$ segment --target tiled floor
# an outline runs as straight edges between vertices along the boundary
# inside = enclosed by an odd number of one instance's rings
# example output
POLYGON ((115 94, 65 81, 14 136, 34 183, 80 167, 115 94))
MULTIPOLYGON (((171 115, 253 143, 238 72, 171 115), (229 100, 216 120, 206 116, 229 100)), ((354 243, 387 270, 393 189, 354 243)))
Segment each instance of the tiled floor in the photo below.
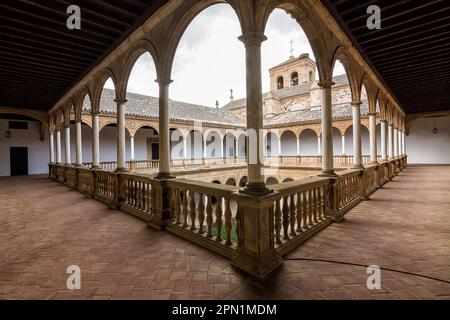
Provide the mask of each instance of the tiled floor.
MULTIPOLYGON (((166 232, 158 232, 148 228, 144 222, 122 212, 111 210, 101 203, 84 197, 42 177, 0 178, 0 299, 170 299, 184 298, 199 299, 255 299, 260 298, 279 299, 450 299, 450 284, 406 274, 388 271, 381 271, 381 290, 369 291, 366 287, 366 267, 324 262, 288 260, 264 282, 254 280, 230 266, 229 261, 166 232), (81 269, 81 290, 67 290, 66 285, 68 265, 78 265, 81 269)), ((289 258, 317 258, 397 269, 450 281, 450 167, 408 167, 400 176, 373 195, 370 201, 364 202, 348 213, 344 222, 332 225, 290 254, 289 258)))

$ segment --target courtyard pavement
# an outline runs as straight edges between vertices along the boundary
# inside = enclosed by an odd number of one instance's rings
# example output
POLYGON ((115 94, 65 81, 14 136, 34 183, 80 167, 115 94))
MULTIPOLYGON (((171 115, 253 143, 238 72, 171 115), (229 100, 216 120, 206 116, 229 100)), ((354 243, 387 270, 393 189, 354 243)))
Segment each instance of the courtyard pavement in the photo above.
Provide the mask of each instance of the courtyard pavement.
POLYGON ((411 166, 380 190, 348 213, 342 223, 333 224, 288 255, 282 267, 276 271, 264 282, 253 279, 231 266, 228 260, 166 232, 153 231, 142 221, 122 212, 109 209, 103 204, 51 181, 42 176, 0 178, 0 299, 450 299, 450 284, 414 275, 381 270, 381 289, 368 290, 366 286, 367 277, 366 268, 354 264, 373 265, 450 281, 450 166, 411 166), (81 267, 81 290, 66 289, 67 269, 71 264, 81 267), (299 258, 330 260, 343 263, 295 260, 299 258))

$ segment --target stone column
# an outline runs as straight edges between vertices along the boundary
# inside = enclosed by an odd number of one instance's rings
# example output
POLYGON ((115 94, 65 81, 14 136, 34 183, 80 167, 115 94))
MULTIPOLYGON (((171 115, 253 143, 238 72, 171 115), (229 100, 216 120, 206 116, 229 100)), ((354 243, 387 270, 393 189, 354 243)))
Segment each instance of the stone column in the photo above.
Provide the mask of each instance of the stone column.
POLYGON ((342 144, 341 142, 342 147, 341 151, 342 155, 345 155, 346 153, 346 148, 345 135, 342 135, 341 138, 342 144))
POLYGON ((70 129, 70 125, 66 125, 68 126, 65 126, 65 164, 67 165, 71 165, 71 146, 70 129))
POLYGON ((386 120, 381 120, 381 136, 380 134, 381 142, 381 155, 382 161, 387 161, 387 154, 386 135, 386 120))
POLYGON ((59 128, 56 131, 56 163, 61 164, 62 157, 61 152, 61 132, 59 128))
POLYGON ((206 137, 203 141, 203 150, 202 154, 204 159, 208 158, 207 157, 207 142, 206 137))
POLYGON ((393 130, 393 146, 394 158, 397 158, 398 156, 398 130, 399 129, 395 128, 393 130))
POLYGON ((134 140, 134 136, 130 136, 130 160, 134 161, 135 159, 135 149, 134 140))
POLYGON ((318 155, 322 155, 322 149, 321 136, 318 136, 317 143, 317 153, 318 155))
POLYGON ((400 129, 398 132, 399 149, 399 155, 402 156, 403 154, 402 139, 402 132, 400 129))
MULTIPOLYGON (((331 92, 331 88, 334 83, 330 81, 322 83, 318 83, 321 88, 321 112, 322 117, 321 121, 322 125, 322 140, 323 138, 322 147, 322 172, 321 176, 336 176, 333 166, 334 166, 333 146, 332 125, 332 113, 331 92)), ((321 139, 319 134, 318 141, 319 153, 320 155, 320 149, 321 139)))
POLYGON ((239 137, 238 137, 236 138, 235 139, 235 149, 234 151, 236 159, 239 155, 238 149, 239 145, 238 143, 239 137))
POLYGON ((82 146, 82 128, 81 121, 76 121, 75 126, 76 124, 76 164, 77 166, 81 166, 83 165, 82 146))
POLYGON ((393 132, 393 126, 394 125, 390 124, 388 126, 388 152, 389 160, 393 160, 394 156, 394 149, 393 132))
POLYGON ((126 99, 115 100, 117 107, 117 113, 116 111, 117 117, 117 165, 116 172, 123 172, 127 171, 126 167, 125 154, 125 145, 126 145, 125 141, 126 137, 125 130, 125 107, 126 99))
POLYGON ((224 139, 220 139, 220 157, 223 159, 225 155, 224 154, 224 139))
POLYGON ((278 155, 281 156, 282 155, 281 144, 281 137, 278 137, 278 148, 279 148, 278 152, 279 150, 278 155))
POLYGON ((49 133, 49 145, 50 159, 50 163, 55 163, 55 150, 54 135, 53 133, 49 133))
POLYGON ((262 135, 263 121, 262 90, 261 59, 261 43, 267 39, 262 32, 248 32, 238 38, 244 43, 246 51, 246 89, 247 99, 246 103, 247 107, 247 128, 249 132, 248 154, 249 158, 248 163, 248 182, 244 192, 254 194, 261 194, 268 193, 269 189, 266 186, 262 172, 262 166, 264 161, 262 149, 264 144, 262 135))
POLYGON ((377 164, 377 150, 376 129, 376 113, 370 113, 369 116, 369 124, 370 144, 370 154, 371 164, 377 164))
POLYGON ((183 159, 186 159, 187 157, 187 138, 185 137, 183 137, 183 159))
POLYGON ((297 156, 300 156, 300 140, 298 136, 296 139, 297 154, 296 152, 297 156))
POLYGON ((98 113, 92 113, 92 168, 100 168, 100 159, 99 140, 99 118, 98 113))
POLYGON ((352 103, 352 109, 353 131, 353 169, 359 169, 363 168, 362 161, 362 156, 361 133, 361 127, 360 108, 361 102, 352 103))
POLYGON ((405 132, 402 132, 402 139, 403 155, 406 155, 406 140, 405 136, 406 136, 405 132))
POLYGON ((159 141, 159 172, 157 176, 158 179, 172 178, 170 171, 170 140, 169 117, 169 86, 172 80, 168 79, 157 79, 156 81, 159 85, 159 130, 160 128, 159 136, 160 140, 159 141))

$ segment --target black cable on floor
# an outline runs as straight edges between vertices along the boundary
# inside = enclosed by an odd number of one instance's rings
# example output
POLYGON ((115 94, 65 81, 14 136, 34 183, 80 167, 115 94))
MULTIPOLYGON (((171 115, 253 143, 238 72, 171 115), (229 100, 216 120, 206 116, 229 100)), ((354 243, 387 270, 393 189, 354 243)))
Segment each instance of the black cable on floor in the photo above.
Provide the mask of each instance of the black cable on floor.
MULTIPOLYGON (((284 258, 285 260, 302 261, 324 262, 331 263, 356 266, 363 267, 367 268, 369 265, 355 263, 332 260, 315 258, 304 258, 298 257, 300 258, 284 258)), ((415 276, 429 279, 441 282, 448 284, 450 284, 450 281, 437 278, 425 275, 419 274, 414 273, 390 268, 380 267, 381 270, 389 271, 415 276)))

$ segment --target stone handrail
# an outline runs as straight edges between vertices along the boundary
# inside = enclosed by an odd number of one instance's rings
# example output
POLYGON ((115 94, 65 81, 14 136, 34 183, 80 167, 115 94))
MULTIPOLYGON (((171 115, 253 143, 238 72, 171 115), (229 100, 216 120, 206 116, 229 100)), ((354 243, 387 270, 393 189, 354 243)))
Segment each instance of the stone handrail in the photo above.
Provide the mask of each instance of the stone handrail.
POLYGON ((334 183, 333 187, 334 189, 334 206, 333 210, 336 216, 335 219, 340 220, 345 213, 356 205, 362 200, 363 192, 362 173, 363 175, 364 170, 358 169, 348 169, 338 173, 338 177, 334 183))

